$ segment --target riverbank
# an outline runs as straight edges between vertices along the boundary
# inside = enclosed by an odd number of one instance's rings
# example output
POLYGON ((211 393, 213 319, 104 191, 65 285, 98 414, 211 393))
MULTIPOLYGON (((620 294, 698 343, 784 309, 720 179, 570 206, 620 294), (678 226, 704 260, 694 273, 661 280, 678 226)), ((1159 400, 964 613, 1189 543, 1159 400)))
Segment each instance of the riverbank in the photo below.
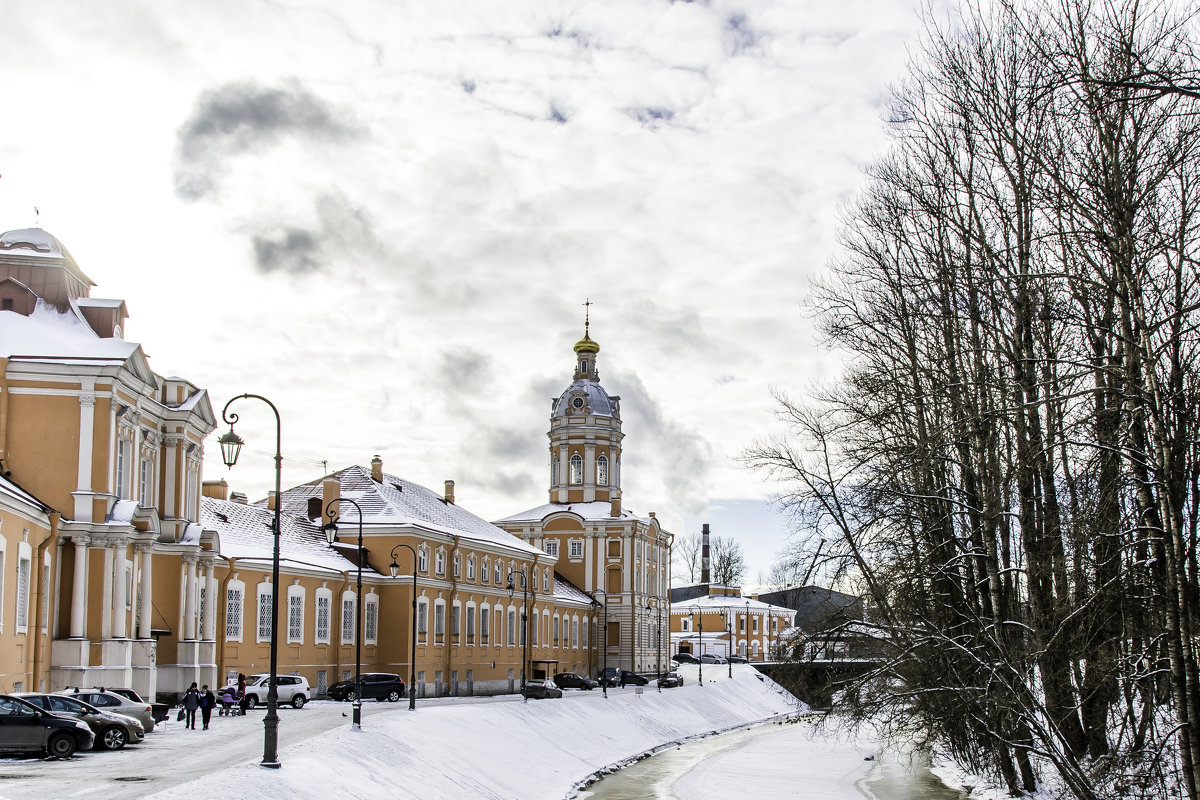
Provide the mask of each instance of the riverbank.
POLYGON ((561 800, 584 778, 670 743, 796 712, 799 702, 747 665, 734 665, 733 678, 707 675, 704 686, 697 685, 695 670, 681 669, 686 685, 659 693, 650 685, 639 694, 632 688, 611 691, 606 700, 599 691, 568 692, 564 699, 522 702, 506 699, 478 703, 471 698, 423 704, 415 712, 389 705, 365 704, 363 731, 346 726, 291 744, 281 728, 283 769, 266 770, 253 761, 221 767, 217 761, 208 776, 149 795, 157 800, 252 797, 262 800, 324 800, 329 797, 376 800, 380 796, 418 800, 473 798, 480 800, 561 800))

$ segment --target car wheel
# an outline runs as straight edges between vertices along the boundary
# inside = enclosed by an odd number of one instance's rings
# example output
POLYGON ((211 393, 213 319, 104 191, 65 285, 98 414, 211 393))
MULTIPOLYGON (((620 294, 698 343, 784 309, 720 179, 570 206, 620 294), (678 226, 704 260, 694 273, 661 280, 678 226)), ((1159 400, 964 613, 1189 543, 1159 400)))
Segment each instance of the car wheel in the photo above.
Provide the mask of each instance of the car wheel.
POLYGON ((47 744, 47 751, 49 755, 55 758, 64 759, 70 758, 74 753, 77 745, 74 737, 66 733, 60 733, 51 737, 47 744))
POLYGON ((125 728, 113 725, 103 730, 97 742, 103 749, 112 751, 122 749, 126 744, 128 740, 128 734, 125 728))
POLYGON ((258 704, 258 699, 256 695, 251 694, 246 696, 246 705, 248 709, 254 709, 258 704))
POLYGON ((387 697, 388 702, 392 702, 393 703, 397 702, 401 699, 401 695, 399 691, 393 689, 389 693, 387 697))
POLYGON ((348 690, 343 698, 347 701, 353 702, 357 696, 355 690, 348 690))
POLYGON ((302 709, 306 702, 306 697, 301 694, 296 694, 291 700, 291 704, 293 708, 298 709, 302 709))

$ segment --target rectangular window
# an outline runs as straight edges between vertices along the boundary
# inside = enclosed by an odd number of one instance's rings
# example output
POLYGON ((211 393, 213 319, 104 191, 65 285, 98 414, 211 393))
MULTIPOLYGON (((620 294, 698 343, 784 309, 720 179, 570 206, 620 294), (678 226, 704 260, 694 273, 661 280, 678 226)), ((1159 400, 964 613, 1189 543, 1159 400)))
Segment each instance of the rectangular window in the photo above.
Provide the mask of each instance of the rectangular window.
POLYGON ((375 643, 377 639, 378 617, 378 602, 373 600, 366 600, 364 611, 364 639, 369 643, 375 643))
POLYGON ((746 627, 746 620, 745 616, 742 616, 739 621, 739 633, 745 633, 746 627))
POLYGON ((315 637, 317 643, 328 643, 330 630, 331 597, 323 595, 318 595, 316 599, 316 626, 315 637))
POLYGON ((457 638, 460 634, 460 622, 461 608, 457 604, 452 607, 451 614, 451 634, 457 638))
POLYGON ((516 620, 515 611, 509 609, 507 616, 507 645, 511 647, 516 645, 516 620))
POLYGON ((559 626, 560 622, 559 618, 556 614, 553 619, 553 641, 556 646, 559 640, 559 626))
POLYGON ((490 611, 486 608, 481 611, 480 618, 480 633, 482 641, 486 643, 489 636, 490 611))
POLYGON ((475 636, 475 609, 472 607, 468 607, 466 617, 466 639, 469 644, 474 644, 475 636))
POLYGON ((582 558, 583 554, 584 544, 583 540, 573 540, 569 542, 569 558, 582 558))
POLYGON ((468 559, 467 566, 467 580, 473 581, 475 578, 475 560, 473 556, 468 559))
POLYGON ((418 603, 417 628, 418 635, 427 633, 427 602, 421 599, 418 603))
POLYGON ((445 570, 445 557, 444 552, 438 551, 435 556, 435 573, 439 575, 444 574, 445 570))
POLYGON ((577 619, 572 619, 571 624, 572 648, 578 648, 579 644, 579 624, 577 619))
POLYGON ((272 617, 272 594, 268 591, 258 593, 258 625, 257 638, 259 642, 270 641, 271 637, 272 617))
POLYGON ((757 616, 752 619, 752 630, 753 634, 759 634, 759 620, 757 616))
POLYGON ((490 568, 489 563, 486 559, 482 565, 482 571, 481 578, 483 584, 488 584, 490 580, 490 568))
POLYGON ((613 558, 621 557, 621 539, 607 539, 607 553, 608 557, 613 558))
POLYGON ((519 645, 525 648, 527 639, 527 629, 528 627, 526 623, 527 619, 523 608, 522 610, 520 622, 519 645))
POLYGON ((532 639, 531 640, 531 644, 533 647, 537 647, 539 642, 539 634, 540 620, 539 615, 535 612, 532 617, 531 632, 532 639))
POLYGON ((144 507, 151 507, 153 504, 153 462, 149 459, 142 458, 140 462, 139 487, 139 503, 144 507))
POLYGON ((16 625, 18 629, 26 628, 28 624, 28 611, 30 568, 30 559, 20 558, 18 562, 16 609, 16 625))
POLYGON ((453 577, 456 578, 460 577, 460 570, 461 560, 460 556, 456 554, 453 559, 453 577))
POLYGON ((434 632, 436 636, 440 637, 444 635, 445 631, 445 608, 444 604, 439 603, 434 606, 434 632))
POLYGON ((226 611, 226 640, 240 641, 242 636, 242 619, 243 591, 239 588, 229 588, 227 592, 226 611))
POLYGON ((428 569, 428 558, 427 551, 423 549, 418 551, 418 572, 426 572, 428 569))
POLYGON ((116 486, 116 493, 119 499, 128 499, 128 483, 130 467, 129 460, 129 441, 121 437, 118 437, 117 445, 116 486))
POLYGON ((558 548, 559 544, 557 540, 545 540, 543 543, 543 550, 549 555, 556 557, 558 556, 558 548))
POLYGON ((341 640, 341 644, 350 644, 354 643, 355 614, 355 600, 352 598, 343 598, 342 609, 341 640))
POLYGON ((289 614, 288 625, 288 641, 302 641, 303 605, 303 596, 296 594, 291 594, 288 598, 288 610, 289 614))
POLYGON ((50 569, 49 565, 44 565, 42 572, 41 613, 40 626, 44 634, 48 629, 48 607, 49 591, 50 569))

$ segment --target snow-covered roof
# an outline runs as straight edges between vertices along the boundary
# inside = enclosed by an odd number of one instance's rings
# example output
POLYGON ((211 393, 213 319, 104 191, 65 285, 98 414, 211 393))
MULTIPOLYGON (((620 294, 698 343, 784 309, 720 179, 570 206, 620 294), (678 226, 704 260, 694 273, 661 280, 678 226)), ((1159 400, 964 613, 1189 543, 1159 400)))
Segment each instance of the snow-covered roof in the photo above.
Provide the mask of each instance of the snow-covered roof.
MULTIPOLYGON (((274 512, 263 505, 251 505, 201 496, 200 527, 216 531, 221 556, 238 560, 270 563, 273 558, 274 541, 272 528, 274 512)), ((342 556, 328 545, 319 527, 311 522, 292 513, 286 507, 281 510, 280 562, 284 564, 342 572, 357 570, 356 563, 342 556)), ((373 571, 364 564, 364 572, 373 571)))
POLYGON ((716 613, 728 609, 745 611, 748 603, 750 612, 758 614, 769 613, 793 615, 794 610, 753 599, 729 595, 704 595, 699 597, 671 603, 671 614, 686 614, 690 612, 701 613, 716 613))
POLYGON ((562 601, 589 605, 595 602, 594 598, 589 595, 580 589, 560 574, 555 571, 554 582, 554 596, 557 601, 562 601))
POLYGON ((100 338, 85 321, 73 314, 60 312, 52 306, 39 299, 33 312, 28 316, 13 312, 0 312, 0 357, 22 356, 31 358, 80 359, 91 361, 124 361, 132 357, 139 348, 139 344, 116 338, 100 338))
POLYGON ((79 268, 76 262, 67 249, 57 238, 42 228, 28 228, 8 231, 0 235, 0 256, 7 255, 58 260, 64 261, 72 273, 89 285, 95 285, 79 268))
POLYGON ((540 521, 554 514, 566 512, 576 515, 587 521, 610 521, 616 519, 638 519, 649 525, 650 517, 643 518, 623 508, 619 517, 612 517, 611 512, 611 503, 607 501, 592 501, 594 502, 564 504, 554 503, 546 504, 502 518, 497 522, 533 522, 540 521))
POLYGON ((0 492, 12 498, 33 506, 45 512, 51 511, 50 506, 43 503, 34 496, 0 474, 0 492))
MULTIPOLYGON (((457 505, 446 501, 442 495, 413 482, 385 473, 381 482, 374 481, 368 469, 355 465, 328 476, 341 482, 341 495, 357 502, 362 509, 364 526, 413 526, 433 532, 459 536, 465 539, 489 543, 528 555, 538 553, 546 563, 552 559, 541 550, 528 544, 457 505)), ((308 498, 322 496, 322 484, 325 478, 284 491, 283 511, 294 516, 307 516, 308 498)), ((341 519, 357 525, 357 510, 347 503, 340 511, 341 519)))

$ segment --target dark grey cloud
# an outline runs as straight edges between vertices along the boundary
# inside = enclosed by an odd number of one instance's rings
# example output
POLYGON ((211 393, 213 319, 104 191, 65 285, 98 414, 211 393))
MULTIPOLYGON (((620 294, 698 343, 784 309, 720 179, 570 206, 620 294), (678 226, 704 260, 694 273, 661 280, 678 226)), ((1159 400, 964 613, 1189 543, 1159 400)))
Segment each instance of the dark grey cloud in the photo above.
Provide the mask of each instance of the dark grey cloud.
POLYGON ((750 25, 745 14, 737 13, 727 17, 724 25, 723 36, 728 52, 732 55, 741 55, 756 48, 760 41, 760 36, 750 25))
POLYGON ((650 128, 657 128, 673 120, 675 113, 672 109, 661 107, 639 107, 627 109, 626 113, 643 125, 650 128))
POLYGON ((308 226, 297 225, 290 221, 256 223, 248 232, 256 268, 265 273, 282 272, 295 275, 310 273, 386 256, 386 248, 376 231, 374 222, 367 212, 354 204, 341 192, 329 191, 317 196, 313 203, 312 219, 308 226))
POLYGON ((474 394, 483 391, 491 381, 492 367, 492 360, 487 354, 467 348, 443 352, 437 376, 442 388, 450 392, 474 394))
POLYGON ((226 160, 232 156, 263 151, 293 137, 323 143, 348 139, 359 133, 360 127, 351 114, 327 102, 295 80, 275 87, 263 86, 251 81, 227 83, 204 92, 198 98, 191 114, 178 131, 174 179, 176 195, 186 200, 195 201, 213 194, 224 171, 226 160))

